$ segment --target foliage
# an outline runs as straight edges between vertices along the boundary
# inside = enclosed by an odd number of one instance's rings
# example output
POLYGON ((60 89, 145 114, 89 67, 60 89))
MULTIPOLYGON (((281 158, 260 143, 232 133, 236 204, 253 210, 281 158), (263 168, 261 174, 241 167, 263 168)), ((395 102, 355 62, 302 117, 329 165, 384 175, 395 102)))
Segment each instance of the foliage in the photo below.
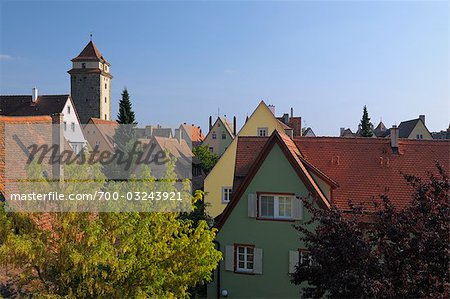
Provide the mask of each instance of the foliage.
POLYGON ((207 174, 210 172, 217 162, 219 158, 217 155, 209 151, 209 149, 206 145, 204 146, 193 147, 193 152, 196 158, 200 161, 203 171, 207 174))
POLYGON ((115 153, 124 153, 123 159, 126 160, 130 158, 132 159, 131 165, 126 166, 116 161, 104 166, 104 174, 110 179, 128 179, 130 176, 133 168, 134 168, 137 156, 135 155, 131 155, 133 148, 137 152, 142 152, 142 147, 137 142, 138 140, 135 131, 135 127, 137 124, 128 91, 125 87, 122 93, 122 97, 119 103, 119 112, 117 116, 117 121, 119 125, 117 127, 113 139, 115 153))
POLYGON ((314 262, 312 265, 300 265, 292 277, 292 281, 297 284, 307 282, 308 286, 303 288, 303 297, 323 297, 321 296, 350 298, 375 297, 446 297, 450 290, 448 266, 450 261, 449 236, 450 210, 450 181, 448 175, 441 166, 437 165, 437 175, 429 173, 429 180, 423 182, 420 178, 410 175, 404 176, 408 183, 415 188, 410 204, 403 209, 396 208, 388 197, 384 195, 376 205, 375 213, 368 214, 364 209, 351 205, 351 213, 342 212, 335 207, 328 209, 320 209, 305 200, 305 205, 312 214, 312 219, 296 228, 301 232, 301 238, 309 249, 314 262), (318 226, 312 232, 307 226, 314 223, 318 226))
POLYGON ((363 109, 363 115, 360 124, 361 132, 360 130, 360 135, 363 137, 372 137, 373 135, 372 128, 373 126, 368 115, 367 107, 365 105, 363 109))
POLYGON ((135 116, 134 112, 132 109, 132 104, 129 95, 128 91, 125 87, 122 93, 122 97, 119 103, 119 112, 117 116, 117 122, 120 124, 129 124, 136 125, 135 116))
MULTIPOLYGON (((213 241, 216 231, 210 229, 205 221, 199 220, 194 227, 194 221, 180 217, 180 213, 174 212, 141 213, 137 212, 109 213, 83 213, 77 212, 55 213, 9 213, 0 208, 0 263, 21 269, 21 285, 34 288, 35 293, 43 296, 74 298, 187 298, 189 289, 209 280, 221 257, 221 253, 215 249, 213 241), (47 217, 51 218, 47 225, 42 225, 42 219, 47 217)), ((75 168, 67 168, 66 174, 73 179, 80 175, 93 174, 97 173, 95 184, 103 183, 99 171, 86 163, 75 168)), ((141 174, 149 192, 155 188, 155 182, 149 169, 144 169, 141 174)), ((168 189, 172 173, 170 168, 164 178, 168 189)), ((78 192, 74 184, 63 184, 63 188, 69 188, 71 192, 78 192)), ((38 177, 39 170, 32 168, 33 176, 38 177)), ((134 185, 136 181, 130 180, 129 184, 134 185)), ((192 197, 192 201, 197 201, 198 197, 192 197)))

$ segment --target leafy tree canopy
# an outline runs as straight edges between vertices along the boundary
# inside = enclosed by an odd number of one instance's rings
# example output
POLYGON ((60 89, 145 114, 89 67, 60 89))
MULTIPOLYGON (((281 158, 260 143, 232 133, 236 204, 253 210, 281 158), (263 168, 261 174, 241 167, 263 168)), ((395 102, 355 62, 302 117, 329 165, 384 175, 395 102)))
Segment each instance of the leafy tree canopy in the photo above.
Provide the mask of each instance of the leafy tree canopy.
POLYGON ((437 174, 430 174, 428 180, 424 181, 416 176, 408 175, 404 177, 415 190, 409 205, 403 209, 397 209, 386 195, 376 205, 376 212, 369 214, 362 209, 351 204, 351 213, 345 213, 335 207, 328 209, 320 209, 305 200, 306 207, 313 215, 311 220, 297 228, 301 233, 301 239, 307 246, 314 262, 310 265, 299 265, 292 277, 292 283, 299 284, 307 282, 308 286, 303 288, 303 296, 352 298, 381 297, 399 298, 434 297, 444 298, 449 295, 450 288, 448 267, 450 260, 449 234, 450 212, 450 181, 448 175, 441 166, 437 164, 437 174), (308 227, 313 223, 317 226, 312 232, 308 227))

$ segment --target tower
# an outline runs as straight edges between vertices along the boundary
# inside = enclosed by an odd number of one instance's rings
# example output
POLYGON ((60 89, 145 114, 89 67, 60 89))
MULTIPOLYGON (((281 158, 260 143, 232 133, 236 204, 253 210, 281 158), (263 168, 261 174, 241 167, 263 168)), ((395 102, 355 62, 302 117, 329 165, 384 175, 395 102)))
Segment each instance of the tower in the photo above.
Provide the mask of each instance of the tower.
POLYGON ((72 69, 68 71, 71 77, 71 96, 73 100, 79 116, 81 124, 86 124, 90 118, 98 118, 107 120, 111 120, 111 81, 113 77, 110 73, 110 64, 101 54, 95 45, 91 40, 77 57, 72 59, 72 69))

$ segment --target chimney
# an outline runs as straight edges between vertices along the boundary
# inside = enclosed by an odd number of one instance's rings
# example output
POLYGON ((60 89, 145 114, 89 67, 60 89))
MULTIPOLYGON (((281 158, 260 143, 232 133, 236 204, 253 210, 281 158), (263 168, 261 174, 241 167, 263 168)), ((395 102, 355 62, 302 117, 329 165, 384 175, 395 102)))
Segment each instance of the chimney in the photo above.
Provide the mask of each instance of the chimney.
POLYGON ((52 171, 53 179, 62 182, 64 179, 64 175, 63 166, 61 162, 61 157, 64 150, 64 145, 63 124, 62 126, 64 114, 60 113, 56 113, 51 115, 52 121, 52 146, 56 146, 57 150, 52 152, 56 155, 51 158, 54 162, 52 165, 52 171))
POLYGON ((294 117, 293 113, 293 109, 291 106, 290 111, 290 117, 293 118, 294 117))
POLYGON ((283 116, 283 123, 287 125, 289 122, 289 115, 288 113, 284 113, 283 116))
POLYGON ((423 123, 425 126, 425 115, 419 115, 419 118, 423 123))
POLYGON ((397 126, 395 125, 394 124, 390 130, 391 147, 394 154, 398 154, 399 152, 399 130, 397 126))
POLYGON ((273 105, 268 105, 269 110, 271 111, 274 116, 275 114, 275 106, 273 105))
POLYGON ((233 133, 235 137, 236 135, 236 116, 234 116, 233 119, 233 133))
POLYGON ((38 97, 38 90, 35 86, 33 89, 32 87, 32 103, 36 103, 36 101, 38 97))
POLYGON ((212 127, 212 116, 210 116, 209 119, 209 131, 211 131, 212 127))
POLYGON ((342 137, 344 133, 345 129, 346 128, 342 127, 340 129, 340 137, 342 137))

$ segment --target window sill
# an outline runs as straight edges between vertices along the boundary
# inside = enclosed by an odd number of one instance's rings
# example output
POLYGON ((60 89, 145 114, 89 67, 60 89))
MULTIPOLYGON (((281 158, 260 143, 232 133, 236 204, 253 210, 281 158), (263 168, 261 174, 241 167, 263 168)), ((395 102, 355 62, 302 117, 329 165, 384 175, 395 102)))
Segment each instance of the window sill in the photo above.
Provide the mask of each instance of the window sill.
POLYGON ((284 222, 294 222, 298 220, 293 219, 277 218, 269 218, 261 217, 257 217, 256 220, 267 221, 284 222))
POLYGON ((251 275, 255 275, 255 273, 253 272, 249 272, 237 270, 235 270, 234 273, 237 274, 251 275))

